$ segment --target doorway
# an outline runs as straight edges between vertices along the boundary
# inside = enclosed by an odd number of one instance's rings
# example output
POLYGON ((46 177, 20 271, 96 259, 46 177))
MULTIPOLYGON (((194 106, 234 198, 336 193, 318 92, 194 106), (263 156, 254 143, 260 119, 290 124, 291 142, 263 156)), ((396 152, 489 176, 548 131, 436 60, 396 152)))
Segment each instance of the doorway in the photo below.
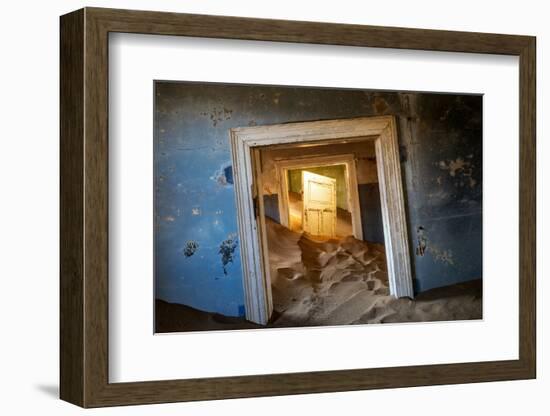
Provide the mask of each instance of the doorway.
MULTIPOLYGON (((363 239, 362 222, 360 212, 356 169, 356 165, 353 154, 345 154, 286 158, 274 162, 276 176, 278 183, 278 204, 279 220, 282 225, 294 231, 306 231, 314 235, 319 232, 312 232, 309 228, 314 220, 319 224, 328 224, 328 220, 335 221, 334 231, 327 235, 344 237, 350 235, 358 239, 363 239), (327 179, 318 178, 317 181, 312 181, 313 173, 334 180, 335 202, 335 207, 322 206, 317 202, 320 198, 327 197, 326 187, 331 185, 322 185, 323 182, 331 182, 327 179), (312 195, 318 191, 322 195, 312 195), (316 207, 325 211, 315 211, 316 207), (304 181, 304 174, 308 177, 304 181), (307 181, 308 185, 304 186, 307 181)), ((293 145, 288 145, 286 149, 291 149, 293 145)))
MULTIPOLYGON (((399 297, 413 297, 412 280, 405 211, 395 119, 390 116, 296 123, 238 128, 231 130, 232 153, 243 270, 246 317, 253 322, 264 324, 268 322, 273 310, 273 304, 266 229, 266 205, 263 197, 262 162, 261 150, 269 146, 312 146, 331 143, 345 144, 368 140, 374 143, 380 192, 380 201, 390 294, 399 297)), ((279 178, 279 212, 281 224, 289 227, 292 221, 298 222, 298 214, 293 218, 290 209, 293 195, 289 191, 291 179, 289 173, 298 170, 302 188, 300 194, 302 205, 300 223, 301 229, 313 236, 332 237, 337 236, 338 200, 337 179, 311 170, 322 167, 344 165, 352 233, 355 238, 362 238, 361 217, 353 155, 347 155, 348 160, 342 160, 342 155, 325 156, 325 164, 310 158, 277 161, 277 170, 279 178)))
POLYGON ((303 231, 313 236, 332 237, 336 237, 337 208, 336 201, 336 179, 318 174, 309 171, 303 170, 301 176, 303 186, 302 197, 301 227, 303 231))

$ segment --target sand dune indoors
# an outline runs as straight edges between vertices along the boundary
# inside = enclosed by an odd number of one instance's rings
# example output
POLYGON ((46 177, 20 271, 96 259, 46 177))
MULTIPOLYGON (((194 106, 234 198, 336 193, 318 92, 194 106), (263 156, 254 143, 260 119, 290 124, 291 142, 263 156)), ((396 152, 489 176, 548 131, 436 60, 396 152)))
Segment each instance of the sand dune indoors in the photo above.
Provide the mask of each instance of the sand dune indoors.
POLYGON ((376 323, 481 319, 481 282, 475 281, 421 294, 414 300, 406 299, 397 299, 389 295, 384 249, 383 245, 364 242, 351 237, 340 239, 319 240, 289 230, 267 218, 268 243, 274 306, 273 326, 305 326, 376 323))

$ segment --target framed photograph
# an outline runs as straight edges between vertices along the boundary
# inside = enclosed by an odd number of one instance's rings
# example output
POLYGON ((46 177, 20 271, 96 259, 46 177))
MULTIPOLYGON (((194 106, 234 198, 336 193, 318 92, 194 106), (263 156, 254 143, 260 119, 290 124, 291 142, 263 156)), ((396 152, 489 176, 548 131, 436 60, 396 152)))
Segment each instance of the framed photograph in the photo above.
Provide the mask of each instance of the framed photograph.
POLYGON ((61 17, 61 383, 60 398, 83 407, 93 407, 536 378, 535 287, 535 37, 91 8, 84 8, 61 17))

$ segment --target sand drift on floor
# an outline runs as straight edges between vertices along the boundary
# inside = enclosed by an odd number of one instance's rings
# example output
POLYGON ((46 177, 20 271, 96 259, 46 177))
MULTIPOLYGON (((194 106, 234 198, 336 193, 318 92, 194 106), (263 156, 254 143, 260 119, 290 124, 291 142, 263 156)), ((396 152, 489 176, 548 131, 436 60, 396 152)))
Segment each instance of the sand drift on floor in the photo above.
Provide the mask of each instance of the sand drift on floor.
POLYGON ((480 319, 482 306, 480 281, 430 291, 414 300, 406 299, 397 299, 389 294, 385 253, 383 245, 364 242, 351 237, 339 239, 319 240, 301 233, 296 233, 268 219, 266 220, 274 305, 273 326, 305 326, 382 323, 480 319))

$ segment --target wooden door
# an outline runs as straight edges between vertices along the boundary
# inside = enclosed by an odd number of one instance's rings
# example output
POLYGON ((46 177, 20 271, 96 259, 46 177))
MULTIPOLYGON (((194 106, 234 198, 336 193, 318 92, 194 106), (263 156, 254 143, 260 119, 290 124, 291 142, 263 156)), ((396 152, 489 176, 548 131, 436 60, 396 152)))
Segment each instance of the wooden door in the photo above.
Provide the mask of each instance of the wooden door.
POLYGON ((324 176, 306 171, 302 171, 303 197, 303 230, 315 236, 320 236, 335 237, 337 212, 336 199, 336 179, 324 176))

